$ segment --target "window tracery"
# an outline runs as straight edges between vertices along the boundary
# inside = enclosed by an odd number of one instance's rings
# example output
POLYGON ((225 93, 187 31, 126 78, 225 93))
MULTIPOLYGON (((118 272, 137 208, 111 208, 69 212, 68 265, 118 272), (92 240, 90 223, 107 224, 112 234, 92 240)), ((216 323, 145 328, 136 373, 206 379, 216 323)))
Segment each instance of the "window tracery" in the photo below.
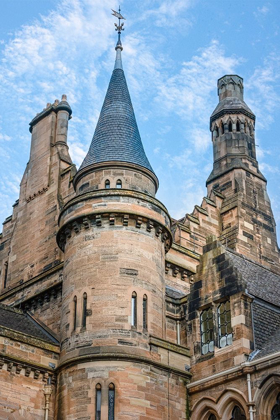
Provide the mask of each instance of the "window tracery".
POLYGON ((218 307, 218 321, 219 343, 219 347, 222 348, 228 345, 232 344, 232 336, 231 317, 230 302, 228 299, 228 301, 221 303, 218 307))
POLYGON ((279 393, 276 399, 276 403, 273 407, 271 413, 271 420, 280 420, 280 393, 279 393))
POLYGON ((211 306, 210 308, 203 310, 200 317, 201 340, 201 350, 202 354, 206 354, 214 351, 214 333, 213 316, 213 312, 211 306))

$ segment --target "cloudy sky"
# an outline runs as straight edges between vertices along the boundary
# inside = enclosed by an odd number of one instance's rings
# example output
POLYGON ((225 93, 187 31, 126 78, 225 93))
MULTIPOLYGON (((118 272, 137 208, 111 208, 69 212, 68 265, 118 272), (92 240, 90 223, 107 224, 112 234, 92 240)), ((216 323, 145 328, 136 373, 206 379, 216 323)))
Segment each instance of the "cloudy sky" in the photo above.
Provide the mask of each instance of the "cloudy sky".
MULTIPOLYGON (((208 118, 218 102, 216 80, 227 73, 236 73, 244 78, 245 100, 257 117, 256 134, 257 154, 261 169, 268 180, 268 189, 280 235, 280 160, 280 139, 278 126, 280 121, 280 0, 121 0, 122 13, 126 18, 123 36, 123 64, 143 143, 148 157, 160 181, 158 197, 167 207, 173 217, 178 218, 192 211, 194 204, 200 204, 206 192, 205 182, 212 168, 212 149, 208 118)), ((1 13, 0 24, 0 214, 2 221, 11 214, 13 202, 18 198, 19 184, 29 156, 30 140, 29 121, 47 105, 66 93, 73 112, 73 117, 69 125, 69 142, 72 159, 79 166, 89 146, 110 78, 114 63, 116 35, 110 9, 117 9, 119 3, 113 0, 0 0, 1 13)))

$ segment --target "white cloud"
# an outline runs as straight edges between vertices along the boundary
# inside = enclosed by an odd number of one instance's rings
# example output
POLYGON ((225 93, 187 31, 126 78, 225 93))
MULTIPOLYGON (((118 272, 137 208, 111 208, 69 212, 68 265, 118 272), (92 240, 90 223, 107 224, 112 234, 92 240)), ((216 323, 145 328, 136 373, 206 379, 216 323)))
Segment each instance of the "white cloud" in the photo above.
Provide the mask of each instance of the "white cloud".
POLYGON ((153 24, 160 27, 172 27, 176 26, 179 30, 183 26, 185 31, 186 27, 191 25, 191 20, 182 17, 183 12, 192 7, 196 2, 196 0, 160 0, 155 3, 159 6, 152 9, 148 10, 142 15, 141 20, 145 20, 150 18, 153 19, 153 24))
POLYGON ((222 45, 218 41, 213 40, 208 47, 199 50, 197 55, 193 57, 190 61, 184 62, 179 73, 169 78, 159 86, 159 91, 157 100, 168 112, 173 111, 186 120, 195 120, 198 122, 206 124, 210 114, 213 110, 213 105, 209 100, 211 94, 216 88, 217 79, 223 75, 229 73, 234 73, 236 68, 243 60, 234 56, 227 56, 222 45))
POLYGON ((251 77, 246 83, 246 89, 248 89, 248 93, 246 101, 253 111, 258 117, 257 123, 259 129, 267 129, 274 120, 275 110, 280 107, 280 95, 276 92, 276 87, 280 79, 280 57, 275 54, 271 54, 263 60, 263 66, 258 66, 251 77))

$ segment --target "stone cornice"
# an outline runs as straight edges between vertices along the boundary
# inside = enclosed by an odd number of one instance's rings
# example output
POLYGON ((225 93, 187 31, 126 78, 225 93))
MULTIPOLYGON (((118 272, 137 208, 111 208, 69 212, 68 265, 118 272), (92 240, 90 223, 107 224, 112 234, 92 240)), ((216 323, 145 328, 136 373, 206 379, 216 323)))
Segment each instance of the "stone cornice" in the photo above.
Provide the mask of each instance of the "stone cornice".
POLYGON ((136 228, 140 229, 142 226, 146 226, 146 231, 151 232, 153 229, 156 237, 160 238, 165 244, 165 251, 168 252, 172 243, 172 236, 171 232, 167 227, 162 225, 159 221, 151 219, 145 218, 142 213, 137 214, 136 212, 132 213, 128 212, 115 211, 112 213, 108 212, 108 209, 102 211, 99 207, 94 213, 86 214, 71 218, 67 223, 60 228, 57 234, 57 243, 61 250, 64 251, 67 238, 70 238, 73 231, 77 234, 83 229, 85 230, 89 229, 92 223, 97 227, 101 227, 104 222, 110 227, 114 226, 117 218, 120 219, 123 226, 128 226, 129 220, 133 220, 136 228))
POLYGON ((60 222, 60 220, 63 214, 69 207, 82 201, 93 199, 97 199, 105 197, 111 197, 115 196, 122 197, 131 197, 145 201, 154 205, 158 207, 165 212, 168 218, 171 226, 171 219, 167 209, 160 201, 153 197, 147 194, 140 192, 130 190, 122 189, 104 189, 100 190, 94 191, 84 193, 77 196, 68 201, 63 207, 58 219, 58 225, 60 222))
POLYGON ((40 339, 8 328, 0 326, 0 336, 8 337, 9 338, 13 340, 28 344, 28 345, 44 349, 45 350, 59 354, 60 350, 59 345, 57 345, 44 341, 40 339))
POLYGON ((177 344, 172 343, 168 341, 164 340, 154 336, 150 336, 150 339, 149 343, 173 352, 176 353, 183 355, 187 357, 190 357, 190 351, 189 349, 177 344))
POLYGON ((161 369, 165 371, 170 372, 183 378, 188 381, 189 381, 192 376, 190 372, 181 370, 156 361, 143 356, 139 356, 135 354, 127 353, 120 353, 118 352, 114 353, 113 351, 106 353, 100 353, 96 354, 92 353, 70 357, 59 365, 55 373, 57 373, 64 369, 78 364, 91 362, 102 361, 120 361, 130 363, 141 363, 161 369))
POLYGON ((256 118, 255 115, 244 109, 236 108, 237 109, 231 108, 233 109, 226 109, 226 108, 218 112, 210 117, 210 131, 211 129, 212 122, 221 117, 225 115, 236 114, 243 114, 248 117, 255 121, 256 118))
POLYGON ((2 352, 0 352, 0 370, 2 370, 6 364, 6 369, 9 373, 14 370, 15 373, 19 375, 23 370, 25 376, 28 377, 30 376, 31 372, 33 372, 33 379, 40 379, 47 383, 48 378, 51 377, 52 384, 56 384, 56 376, 52 368, 48 368, 38 363, 33 363, 28 360, 10 355, 2 352))
POLYGON ((10 289, 4 289, 0 295, 0 302, 3 301, 14 294, 38 282, 52 274, 60 270, 62 270, 64 263, 63 261, 55 266, 22 283, 15 286, 10 289))

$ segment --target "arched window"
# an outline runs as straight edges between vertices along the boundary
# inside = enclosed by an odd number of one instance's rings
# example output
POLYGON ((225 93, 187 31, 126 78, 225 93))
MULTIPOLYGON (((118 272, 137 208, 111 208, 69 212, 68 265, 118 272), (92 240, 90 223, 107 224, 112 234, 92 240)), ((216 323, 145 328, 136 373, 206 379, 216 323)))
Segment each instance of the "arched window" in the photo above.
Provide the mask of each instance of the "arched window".
POLYGON ((74 296, 73 303, 73 328, 74 332, 76 330, 77 322, 77 298, 78 297, 74 296))
POLYGON ((210 414, 209 418, 207 419, 210 420, 216 420, 216 416, 214 414, 210 414))
POLYGON ((105 182, 105 189, 110 189, 110 181, 107 179, 105 182))
POLYGON ((201 350, 202 354, 204 354, 215 351, 214 350, 214 335, 213 314, 212 307, 209 308, 204 310, 203 310, 200 316, 201 341, 201 350))
POLYGON ((86 326, 87 309, 87 293, 84 293, 83 296, 83 304, 82 321, 82 327, 85 328, 86 326))
POLYGON ((219 347, 222 348, 228 345, 232 344, 232 337, 231 316, 230 301, 228 301, 221 303, 218 307, 218 320, 219 342, 219 347))
POLYGON ((236 127, 236 131, 239 132, 240 132, 240 124, 239 120, 237 120, 236 127))
POLYGON ((121 189, 122 187, 122 182, 119 178, 116 183, 116 188, 121 189))
POLYGON ((238 406, 236 406, 233 408, 231 420, 246 420, 246 417, 244 411, 238 406))
POLYGON ((148 295, 144 294, 143 299, 143 329, 146 330, 147 330, 147 296, 148 295))
POLYGON ((131 306, 131 326, 133 327, 137 327, 137 294, 135 291, 132 293, 131 306))
POLYGON ((271 413, 271 420, 280 420, 280 395, 279 393, 276 399, 276 403, 273 407, 271 413))
POLYGON ((101 392, 102 388, 100 384, 98 383, 96 386, 96 397, 95 412, 96 412, 95 416, 95 420, 101 420, 101 392))
POLYGON ((232 132, 232 123, 233 122, 229 121, 228 128, 229 132, 232 132))
POLYGON ((110 383, 108 393, 108 420, 114 420, 114 416, 115 398, 115 387, 113 383, 110 383))
POLYGON ((221 134, 224 134, 224 125, 222 121, 221 124, 221 134))
POLYGON ((4 283, 3 285, 5 289, 7 286, 8 269, 8 261, 6 261, 4 265, 4 283))

